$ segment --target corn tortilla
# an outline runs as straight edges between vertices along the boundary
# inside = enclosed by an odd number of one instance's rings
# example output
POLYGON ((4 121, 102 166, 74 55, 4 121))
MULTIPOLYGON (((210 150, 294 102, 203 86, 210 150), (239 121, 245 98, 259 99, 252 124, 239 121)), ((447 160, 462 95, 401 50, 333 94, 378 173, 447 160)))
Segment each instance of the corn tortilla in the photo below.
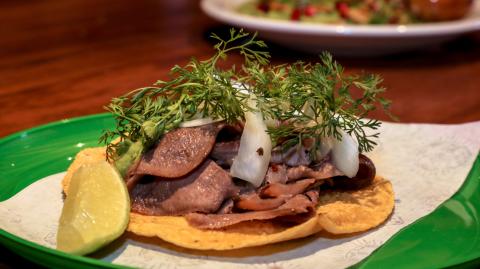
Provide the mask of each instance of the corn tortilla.
MULTIPOLYGON (((129 224, 127 230, 137 235, 149 237, 158 237, 173 244, 186 248, 202 250, 228 250, 269 244, 308 236, 323 230, 332 234, 347 234, 365 231, 378 226, 386 220, 394 209, 394 195, 391 183, 380 177, 376 177, 373 183, 369 186, 360 190, 352 191, 321 191, 320 198, 316 216, 301 224, 288 228, 266 221, 252 221, 240 223, 220 230, 202 230, 190 226, 184 217, 166 216, 147 216, 131 212, 129 224)), ((105 159, 105 147, 85 149, 78 153, 74 161, 69 168, 62 184, 65 194, 68 194, 68 186, 70 178, 74 171, 84 164, 94 162, 105 159)))

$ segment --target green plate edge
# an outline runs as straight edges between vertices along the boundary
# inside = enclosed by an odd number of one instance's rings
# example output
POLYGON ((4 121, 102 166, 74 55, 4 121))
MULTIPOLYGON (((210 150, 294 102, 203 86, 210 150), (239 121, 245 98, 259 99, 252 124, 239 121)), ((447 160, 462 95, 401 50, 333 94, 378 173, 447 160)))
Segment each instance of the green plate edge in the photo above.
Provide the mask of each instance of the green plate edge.
POLYGON ((463 185, 456 194, 442 204, 431 213, 399 231, 371 255, 351 268, 440 268, 445 267, 468 268, 480 268, 480 262, 480 159, 479 154, 463 185))
MULTIPOLYGON (((435 268, 452 266, 456 268, 477 268, 480 264, 480 156, 479 154, 462 188, 452 197, 427 216, 402 229, 371 255, 351 268, 435 268)), ((6 200, 40 178, 59 172, 65 171, 75 154, 84 147, 98 146, 97 140, 102 129, 112 128, 115 124, 111 115, 105 113, 59 121, 16 133, 0 140, 0 201, 6 200)), ((0 229, 0 243, 29 260, 50 268, 128 268, 88 257, 76 256, 45 247, 18 237, 0 229)))

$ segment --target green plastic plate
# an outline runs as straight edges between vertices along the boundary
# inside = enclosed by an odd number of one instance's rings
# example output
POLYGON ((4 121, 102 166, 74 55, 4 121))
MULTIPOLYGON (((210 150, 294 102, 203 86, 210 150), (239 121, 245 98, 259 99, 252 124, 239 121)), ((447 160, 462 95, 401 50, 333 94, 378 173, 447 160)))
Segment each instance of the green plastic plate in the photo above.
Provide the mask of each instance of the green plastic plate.
MULTIPOLYGON (((448 267, 477 268, 480 264, 480 157, 479 155, 464 184, 458 192, 429 215, 404 228, 366 259, 352 267, 357 268, 433 268, 448 267)), ((35 181, 49 175, 66 170, 75 154, 84 147, 96 146, 101 130, 113 127, 114 121, 109 114, 98 114, 49 124, 14 134, 0 140, 0 202, 8 199, 35 181)), ((54 268, 125 268, 88 257, 75 256, 41 246, 18 237, 0 229, 0 243, 22 256, 44 266, 54 268)))

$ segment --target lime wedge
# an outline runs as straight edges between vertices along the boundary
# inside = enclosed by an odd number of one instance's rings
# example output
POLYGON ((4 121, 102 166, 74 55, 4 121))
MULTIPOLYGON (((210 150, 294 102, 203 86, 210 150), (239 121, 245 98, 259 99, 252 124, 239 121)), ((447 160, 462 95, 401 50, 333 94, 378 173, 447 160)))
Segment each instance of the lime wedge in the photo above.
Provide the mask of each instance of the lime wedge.
POLYGON ((118 171, 110 164, 104 161, 93 164, 87 164, 79 168, 73 175, 70 183, 68 195, 65 200, 60 220, 57 236, 57 249, 66 252, 81 255, 90 253, 102 247, 122 235, 129 223, 130 201, 128 191, 124 182, 118 171))

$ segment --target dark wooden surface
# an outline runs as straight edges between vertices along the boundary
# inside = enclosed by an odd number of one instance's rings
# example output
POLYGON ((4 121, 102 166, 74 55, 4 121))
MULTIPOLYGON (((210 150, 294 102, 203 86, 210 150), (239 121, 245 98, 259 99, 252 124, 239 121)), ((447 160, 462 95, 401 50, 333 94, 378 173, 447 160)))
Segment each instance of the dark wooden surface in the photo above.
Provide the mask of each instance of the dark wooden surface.
MULTIPOLYGON (((210 19, 202 13, 196 1, 170 1, 148 0, 140 1, 118 0, 98 0, 94 1, 72 0, 67 1, 3 0, 0 4, 0 137, 31 127, 57 120, 101 112, 111 98, 136 88, 149 85, 158 79, 167 79, 169 70, 173 64, 185 64, 190 57, 207 58, 212 52, 212 42, 207 38, 210 32, 225 33, 229 28, 210 19)), ((480 32, 465 35, 449 43, 412 52, 385 57, 365 59, 337 58, 349 72, 371 72, 381 74, 384 78, 384 86, 388 88, 387 97, 393 101, 392 111, 403 122, 456 123, 480 120, 480 32)), ((298 59, 315 61, 315 56, 300 53, 269 43, 274 63, 292 62, 298 59)), ((25 267, 28 263, 0 247, 0 268, 25 267)), ((232 57, 228 63, 239 63, 240 57, 232 57)), ((385 115, 379 113, 372 116, 381 119, 388 119, 385 115)))

